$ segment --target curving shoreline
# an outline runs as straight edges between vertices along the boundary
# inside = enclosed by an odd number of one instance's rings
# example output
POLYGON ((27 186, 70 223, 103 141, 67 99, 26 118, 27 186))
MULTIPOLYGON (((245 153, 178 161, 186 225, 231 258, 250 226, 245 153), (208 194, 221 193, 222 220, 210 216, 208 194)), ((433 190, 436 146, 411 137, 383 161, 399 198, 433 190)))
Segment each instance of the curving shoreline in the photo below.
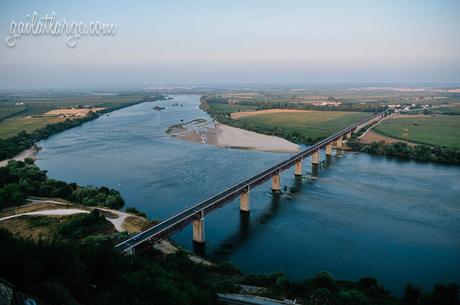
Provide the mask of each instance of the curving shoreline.
POLYGON ((288 153, 293 152, 298 152, 300 147, 298 145, 280 137, 266 135, 230 126, 220 123, 216 123, 215 128, 207 130, 207 143, 218 147, 253 150, 259 151, 288 153))
POLYGON ((8 162, 13 160, 18 161, 23 161, 28 158, 31 158, 35 160, 35 157, 38 152, 39 148, 38 150, 35 146, 33 147, 32 147, 23 151, 17 155, 12 158, 0 161, 0 167, 4 167, 7 166, 8 162))
POLYGON ((200 121, 195 125, 195 120, 183 124, 171 126, 167 131, 168 134, 179 139, 196 143, 212 145, 217 147, 235 149, 252 150, 270 152, 289 153, 298 152, 300 147, 293 143, 280 137, 266 135, 230 126, 217 122, 211 123, 207 121, 205 122, 200 121))

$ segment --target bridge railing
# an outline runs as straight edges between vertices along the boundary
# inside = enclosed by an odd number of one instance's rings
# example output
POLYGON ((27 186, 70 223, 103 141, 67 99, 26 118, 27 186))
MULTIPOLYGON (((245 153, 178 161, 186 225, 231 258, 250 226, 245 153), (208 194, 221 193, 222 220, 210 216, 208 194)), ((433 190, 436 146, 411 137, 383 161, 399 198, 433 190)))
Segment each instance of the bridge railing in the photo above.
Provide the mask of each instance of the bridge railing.
POLYGON ((309 156, 326 145, 335 141, 340 137, 354 130, 359 126, 364 124, 368 125, 372 121, 383 116, 383 112, 362 120, 322 140, 284 161, 276 165, 217 194, 163 221, 155 226, 144 231, 116 245, 115 248, 124 252, 148 240, 154 241, 172 234, 186 226, 194 220, 203 216, 218 208, 222 207, 237 197, 244 191, 252 188, 268 180, 282 171, 292 166, 297 162, 309 156))

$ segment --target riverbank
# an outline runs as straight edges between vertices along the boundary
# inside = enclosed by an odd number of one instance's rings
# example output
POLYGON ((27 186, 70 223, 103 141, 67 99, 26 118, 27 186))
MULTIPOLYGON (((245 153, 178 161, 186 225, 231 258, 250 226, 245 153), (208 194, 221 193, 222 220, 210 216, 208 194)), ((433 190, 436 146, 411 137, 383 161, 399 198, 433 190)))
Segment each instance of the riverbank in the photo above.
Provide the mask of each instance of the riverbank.
MULTIPOLYGON (((91 109, 86 109, 79 112, 71 109, 72 118, 66 117, 66 118, 47 115, 44 114, 37 116, 43 118, 49 118, 60 119, 56 122, 46 121, 47 124, 40 128, 38 127, 26 129, 23 124, 13 124, 14 128, 10 126, 14 132, 14 135, 6 138, 0 138, 0 160, 5 161, 3 160, 19 158, 22 153, 27 154, 27 150, 31 148, 36 143, 53 135, 68 129, 79 126, 89 121, 96 119, 102 115, 110 112, 138 104, 150 101, 154 101, 166 99, 166 97, 162 95, 157 95, 159 96, 143 97, 142 99, 130 102, 124 102, 107 107, 101 108, 102 107, 92 109, 98 109, 96 112, 90 111, 91 109), (82 115, 73 116, 78 113, 82 115)), ((60 106, 57 102, 55 106, 56 107, 60 106)), ((56 110, 58 114, 60 110, 56 110)))
POLYGON ((39 150, 39 148, 38 148, 34 146, 34 147, 27 149, 23 151, 17 155, 12 158, 0 161, 0 167, 4 167, 7 166, 8 162, 13 160, 18 161, 23 161, 26 159, 30 158, 34 160, 35 160, 35 156, 36 156, 39 150))
MULTIPOLYGON (((322 169, 317 180, 304 179, 295 194, 272 199, 269 183, 251 190, 251 217, 240 217, 237 204, 228 205, 206 218, 206 254, 216 261, 230 260, 246 272, 266 274, 283 270, 290 280, 303 280, 305 276, 325 269, 341 279, 356 279, 369 274, 369 270, 390 290, 400 295, 405 284, 410 280, 429 292, 436 281, 455 281, 453 274, 458 264, 455 260, 455 232, 455 185, 444 181, 459 181, 455 168, 436 165, 428 165, 352 153, 333 160, 333 166, 322 169), (280 247, 273 247, 273 240, 283 240, 283 249, 296 249, 284 252, 280 247), (442 257, 433 268, 432 256, 442 257), (401 271, 397 274, 385 272, 393 268, 401 271)), ((163 131, 174 123, 207 116, 197 109, 196 97, 182 96, 177 99, 185 108, 168 108, 163 112, 154 112, 150 103, 137 106, 51 138, 39 144, 44 147, 39 156, 39 165, 54 177, 83 184, 100 185, 101 181, 121 189, 126 200, 151 216, 166 219, 219 190, 225 190, 242 179, 271 166, 284 158, 282 154, 258 153, 243 150, 217 149, 208 145, 195 145, 166 136, 163 131), (146 160, 141 164, 133 163, 133 160, 146 160), (103 146, 93 144, 103 142, 103 146)), ((190 227, 174 235, 175 242, 192 252, 191 231, 190 227)), ((295 176, 287 172, 282 175, 282 186, 296 186, 295 176)), ((309 167, 305 166, 305 176, 309 175, 309 167)))
POLYGON ((206 144, 224 148, 251 150, 259 151, 289 153, 298 152, 299 146, 289 141, 279 137, 266 135, 230 126, 217 122, 210 124, 206 122, 194 120, 183 124, 172 126, 168 129, 167 133, 174 137, 184 140, 202 144, 206 144))
POLYGON ((222 107, 222 103, 215 103, 209 100, 205 95, 200 98, 200 108, 208 113, 214 120, 226 125, 247 130, 261 134, 283 138, 293 143, 302 144, 313 144, 346 127, 371 115, 370 111, 341 111, 334 109, 335 111, 303 109, 291 109, 276 107, 273 105, 265 105, 268 107, 274 107, 269 109, 248 109, 248 111, 241 111, 239 108, 235 109, 233 104, 223 104, 228 107, 222 107))
POLYGON ((275 152, 299 152, 299 146, 289 141, 279 137, 266 135, 230 126, 216 122, 215 128, 207 130, 207 143, 215 146, 227 148, 232 148, 253 150, 275 152))

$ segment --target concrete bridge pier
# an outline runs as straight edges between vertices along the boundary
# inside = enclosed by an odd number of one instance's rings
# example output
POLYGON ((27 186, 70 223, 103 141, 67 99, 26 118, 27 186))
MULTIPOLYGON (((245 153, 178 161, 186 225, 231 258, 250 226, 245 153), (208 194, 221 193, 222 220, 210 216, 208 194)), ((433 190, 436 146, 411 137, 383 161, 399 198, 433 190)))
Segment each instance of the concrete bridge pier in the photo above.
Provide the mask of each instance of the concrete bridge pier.
POLYGON ((346 134, 346 138, 347 140, 351 139, 352 133, 351 131, 346 134))
POLYGON ((342 137, 339 137, 336 141, 336 155, 337 157, 341 157, 342 155, 342 149, 343 145, 342 141, 342 137))
POLYGON ((325 151, 326 159, 326 165, 330 165, 331 164, 332 156, 332 143, 328 143, 326 146, 326 153, 325 151))
POLYGON ((302 160, 299 160, 299 161, 295 163, 295 176, 297 177, 301 177, 302 175, 302 160))
POLYGON ((242 192, 240 196, 240 211, 243 212, 248 213, 250 210, 250 203, 249 194, 249 190, 242 192))
POLYGON ((312 176, 316 176, 318 175, 319 161, 319 151, 315 151, 312 155, 311 157, 312 169, 312 176))
POLYGON ((196 243, 201 243, 199 244, 205 243, 204 226, 204 217, 203 213, 201 213, 201 217, 199 219, 195 219, 193 222, 193 242, 196 243))
POLYGON ((280 193, 281 191, 280 175, 279 172, 273 176, 272 179, 272 193, 280 193))

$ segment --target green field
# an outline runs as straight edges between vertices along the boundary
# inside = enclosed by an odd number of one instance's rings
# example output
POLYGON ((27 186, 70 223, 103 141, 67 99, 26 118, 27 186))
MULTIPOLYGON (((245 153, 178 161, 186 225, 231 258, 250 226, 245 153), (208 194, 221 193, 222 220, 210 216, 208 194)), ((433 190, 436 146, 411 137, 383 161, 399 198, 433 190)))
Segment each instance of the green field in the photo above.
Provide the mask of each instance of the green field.
POLYGON ((408 140, 417 143, 443 146, 451 148, 460 149, 460 116, 450 115, 452 116, 444 116, 438 115, 436 116, 414 116, 414 118, 393 118, 385 120, 378 125, 374 127, 375 131, 388 136, 401 139, 404 129, 408 128, 408 140))
POLYGON ((20 131, 25 131, 28 133, 30 133, 37 129, 44 127, 48 124, 60 122, 65 120, 65 118, 53 117, 47 117, 43 116, 39 117, 30 117, 17 116, 0 121, 0 139, 7 138, 16 135, 20 131))
POLYGON ((95 107, 102 107, 109 108, 121 105, 125 103, 129 103, 141 100, 144 96, 140 95, 120 95, 100 96, 69 94, 71 95, 39 96, 31 96, 19 97, 19 100, 24 103, 24 107, 28 109, 20 114, 24 116, 35 115, 39 115, 51 110, 59 108, 84 107, 84 108, 95 107))
POLYGON ((14 103, 6 102, 2 102, 4 103, 0 103, 0 121, 8 117, 10 117, 23 111, 27 109, 26 108, 25 106, 18 105, 17 107, 14 103))
POLYGON ((352 124, 372 115, 371 113, 359 112, 322 111, 311 111, 307 112, 275 113, 259 114, 240 118, 239 121, 263 127, 273 128, 274 127, 285 130, 287 132, 297 132, 305 136, 313 139, 321 137, 326 137, 352 124))
POLYGON ((458 105, 454 105, 436 108, 430 109, 431 112, 435 114, 439 114, 454 115, 460 115, 460 105, 456 104, 458 105))
POLYGON ((55 117, 42 115, 48 111, 60 108, 87 108, 94 107, 115 108, 137 102, 142 100, 143 96, 139 94, 119 95, 102 95, 104 96, 81 94, 60 94, 48 95, 31 95, 17 96, 18 101, 22 102, 25 105, 15 106, 15 102, 5 101, 0 101, 0 139, 4 139, 15 135, 21 131, 25 131, 29 133, 37 129, 44 127, 48 124, 64 121, 66 119, 55 117))

